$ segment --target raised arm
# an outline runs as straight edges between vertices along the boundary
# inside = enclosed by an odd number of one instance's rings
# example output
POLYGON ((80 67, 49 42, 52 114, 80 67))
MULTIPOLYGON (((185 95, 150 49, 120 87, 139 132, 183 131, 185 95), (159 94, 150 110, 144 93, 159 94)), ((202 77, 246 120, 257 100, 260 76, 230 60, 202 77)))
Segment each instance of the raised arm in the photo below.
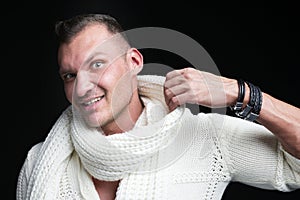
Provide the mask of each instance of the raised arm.
MULTIPOLYGON (((219 107, 225 107, 234 105, 237 101, 239 90, 237 80, 225 77, 219 76, 192 68, 183 68, 185 69, 175 70, 170 72, 166 75, 165 90, 165 96, 166 102, 169 106, 170 110, 172 110, 177 106, 186 103, 193 103, 212 108, 219 107)), ((279 140, 285 150, 296 158, 300 159, 300 109, 283 101, 279 100, 264 92, 262 92, 262 104, 259 116, 256 121, 271 131, 279 140)), ((250 89, 246 83, 245 88, 245 97, 243 101, 243 107, 245 107, 249 101, 250 89)))
POLYGON ((300 109, 287 103, 277 99, 269 95, 270 94, 263 93, 263 99, 262 109, 258 118, 257 121, 268 129, 275 135, 276 135, 285 150, 294 156, 300 159, 300 109))

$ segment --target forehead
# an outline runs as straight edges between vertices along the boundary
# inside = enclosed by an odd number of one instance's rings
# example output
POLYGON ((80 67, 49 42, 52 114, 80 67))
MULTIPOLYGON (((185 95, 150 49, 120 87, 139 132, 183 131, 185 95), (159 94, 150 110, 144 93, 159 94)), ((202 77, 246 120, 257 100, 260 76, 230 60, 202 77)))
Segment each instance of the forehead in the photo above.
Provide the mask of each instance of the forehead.
POLYGON ((71 45, 74 44, 80 45, 81 44, 87 44, 100 43, 106 40, 112 36, 113 34, 108 31, 105 25, 97 24, 92 24, 87 26, 73 38, 69 44, 71 45))
POLYGON ((122 46, 120 42, 120 34, 112 34, 107 30, 106 26, 97 24, 93 24, 88 26, 83 30, 76 35, 71 41, 71 42, 66 44, 62 44, 59 48, 58 56, 59 66, 75 65, 73 64, 79 65, 88 57, 96 51, 101 52, 107 54, 113 53, 118 47, 118 49, 122 46))
POLYGON ((105 41, 113 35, 107 30, 107 28, 103 25, 97 24, 91 24, 93 25, 89 25, 86 27, 76 35, 75 35, 69 43, 64 43, 60 45, 59 50, 63 52, 61 53, 66 53, 65 51, 72 53, 76 50, 80 50, 84 52, 88 49, 89 49, 105 41))

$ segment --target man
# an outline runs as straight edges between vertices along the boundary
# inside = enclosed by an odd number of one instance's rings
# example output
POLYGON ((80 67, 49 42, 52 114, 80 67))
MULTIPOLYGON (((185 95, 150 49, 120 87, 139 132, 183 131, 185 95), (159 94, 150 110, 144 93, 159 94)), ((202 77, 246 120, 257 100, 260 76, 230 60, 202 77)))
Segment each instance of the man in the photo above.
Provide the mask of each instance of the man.
POLYGON ((143 63, 143 55, 128 43, 121 27, 114 18, 106 15, 89 14, 77 16, 57 24, 56 29, 60 43, 58 53, 59 72, 63 80, 66 97, 72 105, 64 111, 51 130, 45 141, 33 146, 28 155, 19 176, 17 188, 17 199, 99 199, 103 200, 116 199, 220 199, 227 185, 232 181, 237 181, 260 188, 290 191, 300 188, 300 110, 265 93, 251 83, 219 76, 191 68, 186 68, 169 72, 165 77, 150 75, 139 76, 143 63), (232 117, 215 113, 193 115, 185 106, 186 102, 211 107, 232 107, 238 117, 232 117))

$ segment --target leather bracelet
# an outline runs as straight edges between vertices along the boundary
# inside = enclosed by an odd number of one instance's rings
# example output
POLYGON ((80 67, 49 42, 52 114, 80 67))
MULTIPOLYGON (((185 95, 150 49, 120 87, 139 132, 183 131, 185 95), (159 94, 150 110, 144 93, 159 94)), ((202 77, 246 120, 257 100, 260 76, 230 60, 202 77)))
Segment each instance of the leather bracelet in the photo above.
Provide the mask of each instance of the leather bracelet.
POLYGON ((262 101, 262 94, 260 88, 257 86, 254 87, 256 95, 255 103, 252 110, 251 111, 244 119, 248 120, 249 121, 253 121, 257 119, 259 115, 261 109, 262 101))
POLYGON ((259 116, 262 107, 263 97, 261 89, 258 87, 257 87, 259 91, 260 97, 258 105, 258 113, 257 113, 259 116))
POLYGON ((259 106, 261 99, 260 101, 261 96, 261 92, 259 87, 257 86, 255 86, 257 96, 256 94, 256 100, 254 105, 253 110, 252 112, 256 114, 260 114, 259 113, 260 109, 259 111, 259 106))
POLYGON ((244 109, 243 108, 240 112, 236 112, 236 115, 244 119, 245 119, 246 116, 250 113, 253 108, 255 104, 257 92, 255 92, 255 86, 251 83, 247 81, 246 82, 250 89, 250 94, 249 101, 244 109))
POLYGON ((230 109, 233 111, 241 111, 242 109, 245 93, 245 83, 243 79, 239 79, 237 80, 238 84, 238 88, 239 88, 237 101, 235 105, 234 106, 230 106, 230 109))

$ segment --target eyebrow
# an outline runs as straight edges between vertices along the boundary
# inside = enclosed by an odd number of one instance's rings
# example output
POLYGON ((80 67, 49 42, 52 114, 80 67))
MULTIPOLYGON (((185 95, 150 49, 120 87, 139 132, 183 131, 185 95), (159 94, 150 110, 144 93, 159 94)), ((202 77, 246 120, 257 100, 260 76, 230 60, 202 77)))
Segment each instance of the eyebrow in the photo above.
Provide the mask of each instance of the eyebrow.
POLYGON ((96 52, 92 53, 84 62, 83 65, 85 65, 95 58, 96 56, 101 55, 105 55, 105 53, 101 52, 96 52))
MULTIPOLYGON (((105 53, 101 52, 97 51, 99 52, 95 52, 88 57, 81 66, 84 65, 85 65, 95 58, 96 56, 101 55, 106 55, 105 53)), ((69 71, 71 70, 67 70, 63 69, 62 71, 61 67, 58 71, 59 73, 59 75, 63 75, 69 71)))

